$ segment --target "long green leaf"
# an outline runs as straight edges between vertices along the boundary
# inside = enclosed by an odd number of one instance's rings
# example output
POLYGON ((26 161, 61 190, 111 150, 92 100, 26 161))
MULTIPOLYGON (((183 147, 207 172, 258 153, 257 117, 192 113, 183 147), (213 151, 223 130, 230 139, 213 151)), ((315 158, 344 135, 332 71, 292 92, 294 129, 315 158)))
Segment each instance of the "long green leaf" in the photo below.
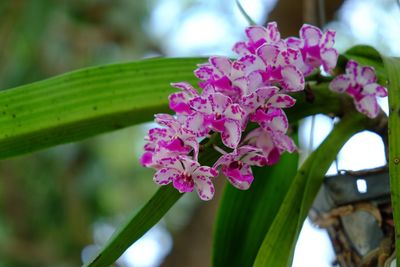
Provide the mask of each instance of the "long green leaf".
POLYGON ((246 191, 242 191, 238 190, 229 184, 225 188, 218 212, 218 216, 214 236, 213 259, 213 266, 237 266, 243 267, 252 265, 256 256, 258 250, 267 231, 279 209, 281 203, 297 170, 298 160, 298 153, 283 155, 278 164, 270 167, 260 168, 253 169, 255 179, 250 189, 246 191))
POLYGON ((158 58, 129 63, 117 64, 84 69, 66 74, 42 81, 6 90, 0 92, 0 159, 34 151, 56 145, 83 139, 102 133, 139 123, 152 120, 154 113, 168 111, 168 95, 175 90, 168 84, 172 82, 184 81, 195 82, 193 71, 197 63, 207 60, 200 58, 182 58, 168 59, 158 58))
POLYGON ((389 148, 389 165, 390 179, 391 197, 396 234, 395 237, 397 266, 400 266, 400 58, 384 58, 385 68, 386 68, 389 80, 389 119, 388 126, 389 148))
POLYGON ((293 254, 295 242, 304 221, 323 180, 324 175, 335 158, 337 154, 346 141, 354 134, 364 128, 366 123, 366 117, 359 114, 349 114, 342 119, 319 147, 313 152, 300 169, 294 179, 277 215, 276 216, 264 239, 253 266, 257 267, 264 266, 290 266, 293 254))
MULTIPOLYGON (((152 120, 154 112, 168 112, 168 95, 176 90, 169 85, 171 82, 186 81, 195 84, 197 81, 193 73, 196 64, 207 60, 203 58, 174 58, 169 59, 157 58, 128 63, 109 65, 80 70, 38 82, 6 90, 0 91, 0 159, 31 152, 52 146, 80 140, 102 133, 118 129, 142 122, 152 120)), ((302 101, 305 106, 299 105, 297 111, 293 112, 297 116, 317 107, 306 101, 302 101)), ((320 94, 330 99, 334 106, 338 99, 331 93, 326 94, 320 89, 320 94)))

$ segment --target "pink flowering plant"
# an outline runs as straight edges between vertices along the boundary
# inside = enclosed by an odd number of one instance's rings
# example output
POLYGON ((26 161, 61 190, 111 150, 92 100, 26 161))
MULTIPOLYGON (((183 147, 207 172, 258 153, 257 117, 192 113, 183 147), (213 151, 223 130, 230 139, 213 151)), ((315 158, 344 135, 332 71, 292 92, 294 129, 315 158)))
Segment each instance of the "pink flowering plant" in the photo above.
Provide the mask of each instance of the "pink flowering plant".
POLYGON ((374 118, 378 116, 380 109, 377 101, 377 97, 385 97, 388 93, 386 88, 378 84, 374 69, 369 66, 361 66, 355 61, 349 60, 346 66, 346 73, 337 76, 330 84, 330 90, 340 93, 346 93, 353 98, 356 109, 370 118, 374 118))
MULTIPOLYGON (((270 166, 279 162, 280 157, 284 152, 293 153, 299 151, 290 135, 290 126, 285 110, 295 106, 296 98, 305 88, 305 79, 313 74, 318 73, 322 70, 330 74, 336 66, 339 54, 334 47, 335 32, 331 30, 323 32, 318 28, 311 25, 304 25, 300 30, 300 37, 290 37, 282 40, 276 22, 272 22, 265 26, 250 26, 245 31, 248 40, 236 43, 232 49, 239 56, 233 60, 226 57, 211 56, 206 63, 200 63, 194 73, 199 80, 197 84, 198 90, 192 85, 186 82, 171 83, 173 87, 182 90, 169 96, 169 106, 175 115, 157 114, 155 122, 164 128, 149 129, 145 151, 140 161, 143 166, 155 169, 154 181, 160 185, 172 184, 180 192, 190 192, 196 189, 201 200, 211 200, 214 194, 213 181, 220 171, 234 187, 243 190, 249 189, 253 181, 252 166, 270 166), (221 155, 212 166, 200 166, 198 159, 202 140, 216 134, 221 140, 222 148, 214 137, 212 146, 221 155), (203 183, 199 183, 198 173, 201 168, 208 170, 203 175, 203 183), (189 161, 197 168, 186 168, 189 161), (184 170, 178 171, 177 165, 181 166, 184 170)), ((370 118, 378 117, 380 110, 376 97, 387 97, 387 89, 376 83, 377 79, 373 67, 367 66, 362 67, 356 61, 348 60, 344 74, 336 75, 329 85, 330 90, 339 93, 346 93, 353 98, 356 109, 370 118)))
POLYGON ((251 25, 244 30, 245 38, 232 45, 236 57, 214 56, 207 58, 158 58, 86 69, 0 92, 0 157, 6 158, 81 139, 154 119, 157 126, 148 130, 140 160, 142 166, 153 169, 153 179, 159 188, 147 204, 127 222, 85 266, 111 266, 129 246, 156 224, 184 193, 196 192, 200 200, 216 201, 216 195, 223 191, 219 206, 215 230, 212 261, 214 266, 290 266, 294 249, 299 232, 328 169, 347 140, 357 133, 366 130, 374 132, 382 137, 388 152, 387 158, 390 176, 395 230, 393 241, 396 245, 398 267, 400 258, 400 131, 400 59, 382 56, 370 46, 356 46, 341 54, 335 48, 335 30, 324 30, 306 24, 301 27, 298 37, 282 37, 275 22, 270 22, 265 26, 251 25), (315 114, 325 114, 339 121, 329 135, 308 157, 298 168, 300 148, 297 143, 299 120, 315 114), (378 99, 389 96, 389 116, 378 106, 378 99), (218 188, 216 181, 227 179, 225 189, 218 188))

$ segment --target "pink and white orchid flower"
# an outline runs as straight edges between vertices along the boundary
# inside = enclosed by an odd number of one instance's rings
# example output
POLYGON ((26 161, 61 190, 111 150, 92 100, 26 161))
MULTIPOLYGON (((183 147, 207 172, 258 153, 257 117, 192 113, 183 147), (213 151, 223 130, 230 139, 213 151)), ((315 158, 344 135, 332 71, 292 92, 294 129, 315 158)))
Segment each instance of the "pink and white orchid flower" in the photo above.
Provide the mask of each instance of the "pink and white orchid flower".
POLYGON ((388 93, 386 88, 376 83, 377 79, 374 68, 368 66, 364 67, 360 66, 356 61, 349 60, 346 66, 346 74, 338 75, 329 85, 331 90, 339 93, 343 93, 345 92, 351 96, 358 111, 364 114, 370 118, 375 118, 379 113, 380 109, 376 97, 385 97, 388 93))
POLYGON ((336 65, 338 57, 337 49, 333 48, 335 36, 336 32, 332 30, 328 30, 324 33, 317 27, 308 24, 304 24, 300 30, 300 38, 291 37, 286 39, 286 43, 291 47, 299 48, 303 56, 304 62, 309 66, 309 70, 304 74, 307 75, 315 68, 319 68, 321 64, 326 72, 330 72, 336 65))
POLYGON ((264 166, 267 164, 267 160, 263 155, 261 150, 253 146, 246 145, 238 148, 232 152, 224 155, 219 158, 214 165, 214 168, 221 166, 222 173, 225 175, 230 183, 237 188, 243 190, 247 190, 250 186, 254 178, 252 173, 251 166, 264 166))
POLYGON ((247 134, 247 135, 243 142, 254 146, 262 150, 262 152, 265 157, 267 161, 267 165, 271 165, 275 164, 279 161, 281 153, 287 152, 291 153, 297 150, 297 148, 293 140, 288 136, 284 133, 279 131, 274 131, 261 128, 256 128, 256 129, 247 134))
POLYGON ((169 163, 164 165, 166 166, 157 171, 153 178, 155 182, 160 185, 166 185, 172 182, 173 186, 180 192, 192 192, 195 186, 201 200, 211 200, 215 191, 211 178, 217 176, 218 172, 214 168, 206 166, 201 166, 198 162, 182 156, 178 157, 163 159, 169 163))
POLYGON ((166 114, 155 114, 155 121, 159 124, 166 127, 164 128, 153 128, 148 131, 148 134, 145 138, 147 142, 144 147, 145 151, 140 160, 140 161, 143 166, 150 167, 157 169, 162 167, 161 160, 166 157, 181 155, 186 155, 191 152, 193 152, 193 157, 197 160, 199 148, 199 144, 196 137, 184 128, 172 115, 166 114))
POLYGON ((248 39, 248 42, 237 42, 232 49, 236 53, 241 56, 248 54, 255 54, 258 48, 265 44, 278 44, 281 40, 280 33, 277 27, 277 22, 269 22, 266 27, 256 25, 245 28, 245 32, 248 39))

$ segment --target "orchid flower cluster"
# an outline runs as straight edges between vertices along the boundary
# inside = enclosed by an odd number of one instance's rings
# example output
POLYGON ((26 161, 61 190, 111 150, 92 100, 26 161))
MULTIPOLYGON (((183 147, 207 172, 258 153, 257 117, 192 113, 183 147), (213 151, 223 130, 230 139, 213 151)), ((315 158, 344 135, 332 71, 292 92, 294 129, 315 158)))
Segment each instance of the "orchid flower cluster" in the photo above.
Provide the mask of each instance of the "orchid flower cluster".
MULTIPOLYGON (((246 29, 247 40, 234 44, 233 51, 239 55, 236 60, 218 56, 210 57, 208 63, 200 64, 194 73, 199 80, 200 93, 190 83, 182 82, 170 84, 181 91, 169 95, 169 105, 176 115, 157 114, 154 121, 163 127, 150 129, 146 138, 145 151, 140 160, 143 166, 157 169, 153 180, 160 185, 172 184, 180 192, 192 192, 195 187, 201 200, 209 200, 213 197, 215 189, 212 180, 221 171, 234 187, 244 190, 249 188, 254 178, 250 166, 263 166, 277 164, 282 153, 296 151, 296 145, 288 135, 289 124, 284 109, 294 106, 296 101, 289 93, 303 91, 305 86, 305 77, 320 68, 329 73, 336 65, 339 53, 333 48, 335 35, 335 31, 327 30, 324 34, 319 28, 309 25, 302 25, 299 38, 291 37, 283 40, 274 21, 265 26, 251 26, 246 29), (213 146, 221 155, 212 167, 202 166, 198 161, 201 139, 220 135, 224 148, 213 146), (244 135, 249 122, 258 126, 244 135)), ((356 100, 358 110, 370 116, 377 114, 376 107, 370 108, 371 102, 376 101, 375 96, 384 96, 385 89, 375 85, 376 79, 372 68, 361 69, 351 62, 345 75, 338 76, 332 83, 331 90, 349 93, 356 100)))

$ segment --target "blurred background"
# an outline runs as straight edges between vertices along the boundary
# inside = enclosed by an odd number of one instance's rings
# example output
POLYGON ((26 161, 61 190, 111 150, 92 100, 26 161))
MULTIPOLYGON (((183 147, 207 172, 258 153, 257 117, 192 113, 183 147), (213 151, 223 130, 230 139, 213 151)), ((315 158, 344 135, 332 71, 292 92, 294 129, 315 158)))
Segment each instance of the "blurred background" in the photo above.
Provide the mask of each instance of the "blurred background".
MULTIPOLYGON (((93 255, 119 225, 133 212, 139 209, 158 188, 152 181, 153 171, 140 167, 138 158, 142 152, 143 138, 150 125, 139 125, 73 144, 65 145, 0 162, 0 267, 17 266, 78 266, 93 255)), ((136 60, 148 57, 163 56, 233 55, 230 49, 237 40, 244 39, 243 29, 248 25, 233 0, 152 0, 146 1, 112 0, 1 0, 0 8, 0 88, 5 89, 53 76, 64 72, 95 65, 136 60)), ((300 1, 280 0, 245 0, 241 5, 258 24, 276 20, 283 36, 296 35, 303 22, 337 29, 337 47, 341 52, 355 44, 364 43, 373 45, 386 54, 400 55, 400 29, 398 21, 400 10, 395 0, 304 0, 300 1)), ((194 194, 186 194, 158 225, 124 254, 118 262, 117 266, 209 266, 212 240, 212 227, 218 202, 218 195, 209 203, 200 203, 194 194)), ((347 145, 338 159, 338 168, 355 170, 385 165, 384 151, 379 137, 364 132, 347 145), (357 146, 362 141, 363 147, 357 146)), ((326 235, 322 230, 315 229, 308 223, 304 228, 297 250, 294 266, 331 266, 334 256, 326 235)), ((309 151, 320 143, 332 127, 332 119, 318 116, 310 149, 311 120, 305 120, 302 130, 303 151, 309 151)), ((221 193, 223 184, 219 184, 217 190, 221 193)), ((336 173, 334 166, 329 173, 336 173)))

